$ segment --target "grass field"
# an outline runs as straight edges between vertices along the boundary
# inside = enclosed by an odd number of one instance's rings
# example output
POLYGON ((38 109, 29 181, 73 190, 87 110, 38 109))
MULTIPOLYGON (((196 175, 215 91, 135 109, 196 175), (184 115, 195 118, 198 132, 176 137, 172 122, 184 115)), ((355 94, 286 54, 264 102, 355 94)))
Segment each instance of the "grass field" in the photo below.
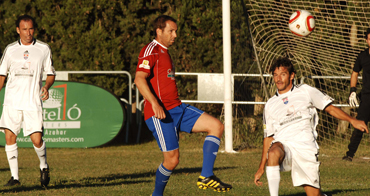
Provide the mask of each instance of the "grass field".
MULTIPOLYGON (((48 160, 51 170, 51 181, 48 188, 41 188, 39 184, 38 158, 32 148, 19 148, 19 155, 20 179, 22 186, 9 188, 1 186, 0 189, 3 195, 107 195, 148 196, 152 193, 154 186, 155 172, 162 159, 162 155, 155 141, 139 145, 128 145, 81 149, 62 149, 48 148, 48 160)), ((179 196, 228 195, 240 196, 254 195, 259 196, 269 195, 265 174, 262 179, 265 184, 261 187, 254 186, 253 179, 260 160, 261 149, 248 149, 235 154, 219 153, 215 165, 215 174, 224 181, 232 184, 234 188, 228 193, 218 193, 209 189, 205 190, 198 189, 196 185, 197 178, 200 173, 202 164, 202 150, 203 136, 192 136, 180 137, 180 164, 173 173, 165 191, 165 195, 179 196)), ((341 161, 342 153, 334 153, 322 146, 320 159, 321 163, 321 183, 323 191, 337 196, 370 196, 370 185, 369 181, 370 175, 370 160, 357 158, 352 163, 341 161)), ((289 172, 281 174, 280 195, 298 196, 305 195, 302 187, 293 187, 289 172)), ((5 184, 10 177, 6 155, 2 146, 0 156, 0 183, 5 184)), ((367 155, 363 152, 359 157, 367 155)))

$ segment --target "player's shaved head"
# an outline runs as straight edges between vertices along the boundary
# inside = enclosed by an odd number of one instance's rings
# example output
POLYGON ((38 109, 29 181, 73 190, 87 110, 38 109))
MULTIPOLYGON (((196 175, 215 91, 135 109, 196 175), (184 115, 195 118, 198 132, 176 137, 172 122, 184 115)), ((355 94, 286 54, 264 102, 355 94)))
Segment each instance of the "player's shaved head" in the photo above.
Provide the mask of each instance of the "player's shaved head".
POLYGON ((165 15, 161 15, 159 16, 154 20, 153 24, 153 28, 154 36, 157 37, 157 35, 156 31, 158 28, 162 30, 162 31, 164 30, 166 26, 166 22, 168 21, 172 21, 172 22, 176 23, 176 20, 173 18, 169 16, 165 15))
POLYGON ((284 67, 288 70, 289 74, 295 73, 294 67, 291 61, 286 57, 282 57, 277 59, 276 59, 271 66, 269 70, 271 74, 272 73, 277 69, 275 68, 284 67))
POLYGON ((16 23, 16 27, 20 28, 19 27, 20 23, 22 21, 32 21, 33 27, 36 28, 36 26, 37 26, 35 21, 33 17, 25 14, 26 15, 22 15, 17 18, 16 23))

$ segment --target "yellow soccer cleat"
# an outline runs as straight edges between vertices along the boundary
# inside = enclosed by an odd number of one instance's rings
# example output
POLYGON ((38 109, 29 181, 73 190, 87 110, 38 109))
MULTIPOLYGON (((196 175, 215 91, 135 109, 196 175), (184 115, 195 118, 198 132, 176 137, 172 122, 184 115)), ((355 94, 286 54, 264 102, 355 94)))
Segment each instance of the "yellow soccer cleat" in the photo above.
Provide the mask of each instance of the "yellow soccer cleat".
POLYGON ((232 186, 228 184, 224 183, 218 178, 215 175, 208 177, 199 176, 198 180, 197 185, 200 189, 205 189, 210 188, 214 189, 214 191, 222 192, 226 192, 233 188, 232 187, 232 186))

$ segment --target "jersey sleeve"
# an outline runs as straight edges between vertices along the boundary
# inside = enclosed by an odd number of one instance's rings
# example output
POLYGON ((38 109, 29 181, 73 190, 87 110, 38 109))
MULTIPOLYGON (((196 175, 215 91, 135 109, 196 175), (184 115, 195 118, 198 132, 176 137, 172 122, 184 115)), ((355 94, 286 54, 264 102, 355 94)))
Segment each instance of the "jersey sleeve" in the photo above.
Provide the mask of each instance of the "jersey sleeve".
POLYGON ((311 99, 313 106, 314 106, 318 109, 322 110, 325 109, 326 106, 333 102, 334 99, 326 94, 315 88, 308 85, 306 85, 307 92, 311 99))
POLYGON ((266 111, 266 107, 265 107, 263 115, 263 124, 264 134, 264 138, 269 137, 275 134, 274 130, 272 120, 270 117, 270 115, 268 111, 267 109, 266 111))
POLYGON ((7 76, 7 72, 8 72, 10 66, 9 59, 8 55, 7 48, 6 48, 1 59, 0 70, 0 75, 7 76))
POLYGON ((151 72, 152 67, 155 65, 157 55, 152 54, 146 55, 144 55, 146 48, 143 48, 138 58, 138 63, 137 67, 136 72, 141 71, 145 72, 150 74, 151 72))
POLYGON ((44 60, 43 69, 44 69, 43 71, 48 75, 56 75, 55 70, 53 66, 52 55, 50 47, 48 47, 46 51, 46 54, 44 60))
POLYGON ((361 53, 357 56, 353 69, 353 71, 358 72, 360 72, 362 69, 361 60, 361 56, 360 58, 361 54, 361 53))

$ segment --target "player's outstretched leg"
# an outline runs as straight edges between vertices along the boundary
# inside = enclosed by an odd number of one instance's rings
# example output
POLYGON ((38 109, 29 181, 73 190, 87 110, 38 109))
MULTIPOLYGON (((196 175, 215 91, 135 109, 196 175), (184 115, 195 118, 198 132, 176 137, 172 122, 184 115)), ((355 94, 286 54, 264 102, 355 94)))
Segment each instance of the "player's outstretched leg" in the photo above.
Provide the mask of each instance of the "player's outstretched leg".
POLYGON ((201 175, 198 179, 197 186, 201 189, 213 188, 215 191, 224 192, 229 191, 232 187, 231 185, 224 183, 218 178, 215 176, 213 172, 214 164, 218 151, 220 143, 220 139, 216 136, 208 135, 205 139, 205 141, 203 147, 203 165, 201 175))
POLYGON ((5 145, 5 149, 8 160, 11 173, 12 177, 11 178, 4 186, 13 186, 20 185, 18 171, 18 154, 17 143, 10 145, 5 145))
POLYGON ((162 163, 158 168, 156 172, 155 190, 154 191, 152 194, 152 196, 163 196, 163 193, 169 179, 171 174, 172 174, 172 170, 169 170, 164 167, 162 163))

